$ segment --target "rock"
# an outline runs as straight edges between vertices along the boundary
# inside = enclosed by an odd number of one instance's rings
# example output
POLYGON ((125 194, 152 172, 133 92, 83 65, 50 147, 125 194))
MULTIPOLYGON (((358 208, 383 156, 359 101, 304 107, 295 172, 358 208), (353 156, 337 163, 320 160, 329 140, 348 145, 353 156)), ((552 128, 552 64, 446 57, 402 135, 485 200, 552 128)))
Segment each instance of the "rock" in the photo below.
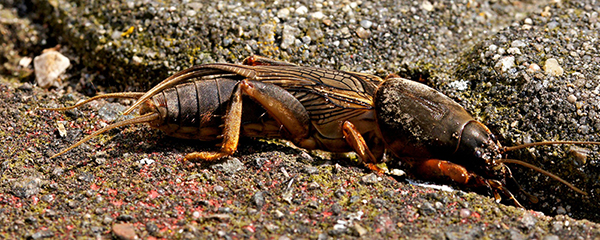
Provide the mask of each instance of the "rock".
POLYGON ((243 163, 237 158, 233 157, 228 157, 225 161, 211 166, 212 169, 215 170, 221 171, 228 175, 231 175, 241 170, 245 169, 245 167, 243 163))
POLYGON ((471 215, 471 211, 468 209, 463 208, 463 209, 460 210, 459 215, 462 218, 466 218, 470 216, 471 215))
POLYGON ((362 20, 361 19, 360 24, 364 29, 368 29, 371 28, 371 27, 373 24, 374 23, 368 20, 362 20))
POLYGON ((135 229, 133 225, 128 223, 119 223, 117 224, 113 224, 112 229, 112 233, 118 238, 124 240, 130 240, 139 239, 135 231, 135 229))
POLYGON ((41 230, 43 231, 38 231, 32 234, 29 238, 32 239, 39 239, 50 238, 54 237, 54 232, 53 232, 49 230, 41 230))
POLYGON ((358 27, 356 30, 356 33, 359 38, 366 39, 370 37, 371 36, 371 32, 368 30, 362 27, 358 27))
POLYGON ((534 63, 533 63, 528 66, 527 73, 534 73, 541 70, 540 66, 534 63))
POLYGON ((54 50, 49 50, 38 56, 34 58, 34 67, 36 78, 37 85, 43 88, 58 87, 60 86, 59 76, 65 72, 70 65, 70 60, 66 57, 60 53, 54 50))
POLYGON ((353 228, 354 232, 358 237, 362 237, 368 233, 368 231, 358 223, 357 222, 353 222, 353 228))
POLYGON ((301 31, 297 28, 289 25, 284 25, 282 32, 282 41, 280 47, 283 49, 287 49, 294 43, 296 39, 296 35, 301 31))
POLYGON ((307 174, 311 175, 316 174, 318 174, 319 170, 319 169, 313 166, 309 166, 311 165, 304 167, 304 172, 307 174))
POLYGON ((377 176, 377 174, 372 173, 361 177, 361 181, 364 183, 371 184, 381 181, 381 177, 377 176))
POLYGON ((501 72, 506 72, 510 69, 515 67, 515 57, 513 56, 505 56, 501 58, 500 59, 496 65, 496 68, 499 68, 501 72))
POLYGON ((11 192, 14 196, 21 198, 28 198, 39 193, 42 180, 40 178, 34 177, 24 177, 20 179, 13 183, 12 187, 11 192))
POLYGON ((252 201, 258 208, 262 208, 263 205, 264 207, 265 201, 264 193, 261 191, 257 191, 252 197, 252 201))
POLYGON ((563 69, 559 64, 557 60, 553 58, 549 58, 551 59, 547 59, 544 65, 544 71, 549 74, 555 76, 559 76, 563 74, 563 69))
POLYGON ((288 8, 283 8, 278 11, 277 12, 277 17, 281 19, 285 19, 289 17, 290 13, 290 9, 288 8))
MULTIPOLYGON (((121 117, 121 113, 127 109, 127 107, 118 103, 106 103, 98 110, 98 114, 104 121, 111 122, 115 121, 120 115, 121 117)), ((124 116, 127 117, 129 116, 124 116)))
POLYGON ((530 213, 528 212, 524 212, 523 216, 520 221, 522 221, 521 222, 525 228, 530 229, 534 227, 538 220, 530 213))
POLYGON ((419 209, 422 214, 427 215, 432 215, 436 213, 437 212, 435 208, 433 207, 431 203, 427 202, 424 202, 420 207, 419 209))
POLYGON ((421 7, 424 10, 430 12, 434 10, 434 6, 433 5, 430 1, 426 0, 422 2, 421 7))

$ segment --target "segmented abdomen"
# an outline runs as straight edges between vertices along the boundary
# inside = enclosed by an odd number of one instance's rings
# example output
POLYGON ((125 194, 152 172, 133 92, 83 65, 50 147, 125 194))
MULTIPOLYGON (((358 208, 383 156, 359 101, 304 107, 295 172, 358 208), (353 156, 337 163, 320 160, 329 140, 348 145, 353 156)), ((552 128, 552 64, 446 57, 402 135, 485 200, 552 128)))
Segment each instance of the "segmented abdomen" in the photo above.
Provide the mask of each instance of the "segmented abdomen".
POLYGON ((226 107, 226 103, 229 99, 235 85, 238 81, 229 79, 213 79, 209 80, 198 80, 174 86, 159 93, 152 98, 163 118, 163 124, 157 127, 168 135, 180 138, 207 140, 214 140, 220 133, 221 116, 225 113, 226 107))
MULTIPOLYGON (((163 121, 155 127, 162 131, 167 135, 179 138, 196 139, 207 141, 217 140, 222 131, 223 117, 226 112, 234 87, 240 81, 232 78, 221 77, 223 78, 201 79, 177 85, 171 88, 166 89, 152 97, 152 100, 157 107, 163 121)), ((270 117, 262 107, 248 97, 244 95, 241 125, 241 135, 250 137, 281 138, 281 132, 282 126, 270 117)))

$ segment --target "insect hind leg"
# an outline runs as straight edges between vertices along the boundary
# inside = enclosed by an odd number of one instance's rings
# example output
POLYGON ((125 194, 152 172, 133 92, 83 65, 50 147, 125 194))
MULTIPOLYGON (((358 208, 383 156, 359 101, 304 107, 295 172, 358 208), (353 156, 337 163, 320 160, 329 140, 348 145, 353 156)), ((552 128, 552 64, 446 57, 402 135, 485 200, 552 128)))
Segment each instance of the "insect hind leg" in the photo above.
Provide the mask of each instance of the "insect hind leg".
POLYGON ((242 115, 242 94, 247 95, 262 106, 278 123, 282 125, 284 130, 283 135, 299 146, 310 148, 310 144, 314 144, 309 137, 310 118, 306 110, 302 105, 295 97, 285 90, 275 85, 256 81, 243 80, 237 84, 233 91, 230 104, 224 118, 223 141, 220 152, 196 152, 186 155, 185 159, 194 161, 199 160, 203 160, 212 161, 232 154, 236 151, 239 140, 242 115))
POLYGON ((227 111, 224 117, 224 125, 222 134, 223 138, 220 151, 216 152, 211 152, 207 151, 203 152, 196 152, 190 153, 185 156, 185 161, 198 161, 202 160, 209 161, 213 161, 232 154, 237 150, 237 146, 239 141, 242 113, 242 92, 239 84, 237 84, 233 91, 227 111))

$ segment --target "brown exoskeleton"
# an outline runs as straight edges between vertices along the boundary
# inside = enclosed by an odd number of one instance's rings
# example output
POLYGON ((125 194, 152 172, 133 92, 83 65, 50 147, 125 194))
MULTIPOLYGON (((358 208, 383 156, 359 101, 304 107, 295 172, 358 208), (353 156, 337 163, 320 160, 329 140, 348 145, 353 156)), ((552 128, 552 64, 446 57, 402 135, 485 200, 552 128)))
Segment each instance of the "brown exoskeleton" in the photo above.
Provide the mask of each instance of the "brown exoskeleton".
POLYGON ((502 147, 494 135, 481 123, 477 121, 457 103, 448 97, 422 84, 395 76, 389 76, 384 80, 378 77, 366 74, 300 66, 262 57, 253 56, 245 59, 243 65, 221 63, 200 65, 180 72, 164 80, 146 93, 115 93, 96 96, 74 106, 51 110, 67 110, 100 98, 134 98, 138 100, 123 113, 128 115, 138 106, 140 117, 112 124, 88 136, 52 157, 60 155, 101 133, 114 128, 135 123, 147 123, 173 137, 207 140, 215 140, 223 137, 220 151, 188 153, 185 160, 214 160, 235 153, 240 136, 290 139, 297 146, 307 149, 320 149, 333 152, 356 152, 368 167, 377 171, 382 171, 374 164, 381 163, 386 150, 410 166, 412 174, 424 179, 439 180, 452 180, 458 184, 490 190, 498 202, 501 198, 500 193, 512 200, 516 206, 521 206, 506 187, 508 183, 516 184, 506 163, 516 163, 532 168, 566 184, 581 194, 587 194, 563 180, 534 166, 520 161, 502 158, 502 154, 511 150, 537 145, 560 144, 600 144, 596 142, 544 142, 512 147, 502 147))

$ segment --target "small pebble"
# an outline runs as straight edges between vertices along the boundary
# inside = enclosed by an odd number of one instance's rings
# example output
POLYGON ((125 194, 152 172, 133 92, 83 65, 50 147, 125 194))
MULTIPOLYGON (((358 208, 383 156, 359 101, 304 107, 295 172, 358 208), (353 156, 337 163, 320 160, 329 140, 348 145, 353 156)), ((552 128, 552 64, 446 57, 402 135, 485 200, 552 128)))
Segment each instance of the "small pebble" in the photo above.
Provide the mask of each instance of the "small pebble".
POLYGON ((370 27, 374 24, 371 21, 367 20, 362 20, 361 19, 360 24, 363 28, 367 29, 372 28, 370 27))
POLYGON ((531 214, 527 212, 526 211, 521 219, 521 222, 525 228, 530 229, 534 227, 538 220, 531 214))
POLYGON ((252 197, 252 202, 259 208, 260 208, 265 204, 265 200, 264 193, 261 191, 257 191, 252 197))
POLYGON ((560 238, 558 236, 554 235, 546 235, 548 236, 544 236, 543 240, 559 240, 560 238))
POLYGON ((495 66, 498 68, 500 68, 502 72, 506 72, 507 71, 515 66, 515 57, 513 56, 505 56, 501 58, 500 59, 495 66))
POLYGON ((573 160, 576 165, 577 166, 581 166, 585 165, 587 161, 587 156, 592 152, 589 149, 575 146, 572 146, 569 150, 570 155, 573 156, 573 160))
POLYGON ((516 40, 511 43, 511 47, 519 48, 524 47, 527 45, 522 41, 518 40, 516 40))
POLYGON ((426 0, 422 2, 421 7, 424 10, 430 12, 434 10, 434 8, 433 4, 429 1, 426 0))
POLYGON ((436 213, 437 211, 432 205, 432 204, 428 202, 424 202, 420 207, 420 212, 425 215, 432 215, 436 213))
POLYGON ((144 158, 140 160, 139 159, 138 164, 143 165, 149 165, 155 162, 155 160, 148 158, 144 158))
POLYGON ((365 29, 362 27, 358 27, 356 30, 356 32, 357 36, 363 39, 369 38, 371 34, 371 32, 370 31, 365 29))
POLYGON ((571 96, 570 94, 567 98, 567 101, 571 103, 575 103, 577 101, 577 97, 571 94, 571 96))
POLYGON ((138 56, 134 56, 133 55, 132 60, 135 64, 141 64, 143 61, 144 60, 140 57, 138 56))
POLYGON ((135 229, 133 225, 128 223, 123 223, 121 224, 114 224, 112 227, 112 231, 114 235, 120 239, 127 240, 139 239, 139 238, 135 232, 135 229))
POLYGON ((459 214, 461 218, 466 218, 470 216, 471 215, 471 211, 467 209, 461 209, 459 214))
POLYGON ((31 63, 32 62, 32 58, 30 57, 22 57, 19 61, 18 65, 24 68, 28 67, 31 63))
POLYGON ((560 206, 558 208, 557 206, 556 212, 557 214, 562 215, 566 214, 566 211, 564 207, 560 206))
POLYGON ((541 70, 540 66, 534 63, 533 63, 529 65, 526 71, 528 72, 526 73, 534 73, 541 70))
POLYGON ((507 53, 514 55, 520 55, 521 53, 520 49, 516 47, 512 47, 508 49, 507 48, 507 53))
POLYGON ((66 70, 70 65, 70 60, 66 57, 60 53, 54 50, 50 50, 45 52, 39 56, 34 58, 34 66, 37 84, 42 88, 59 87, 60 85, 59 76, 67 71, 66 70))
POLYGON ((376 174, 372 173, 361 177, 361 181, 364 183, 368 183, 370 184, 378 182, 381 180, 376 174))
POLYGON ((214 170, 220 171, 228 175, 231 175, 241 170, 245 169, 244 165, 239 159, 234 157, 232 157, 228 158, 223 162, 216 164, 215 164, 210 167, 214 170))
POLYGON ((559 76, 563 74, 564 72, 563 68, 561 67, 556 59, 552 58, 548 59, 547 59, 544 65, 544 68, 545 72, 551 75, 555 76, 559 76))
POLYGON ((66 124, 66 121, 57 121, 57 129, 59 133, 59 135, 61 138, 65 138, 67 135, 67 131, 64 125, 65 122, 66 124))
POLYGON ((277 11, 277 17, 281 19, 285 19, 289 17, 290 11, 288 8, 284 8, 277 11))
POLYGON ((317 174, 319 172, 318 168, 317 168, 313 166, 305 166, 304 171, 306 173, 309 175, 317 174))
POLYGON ((280 219, 284 217, 285 215, 284 213, 279 210, 275 210, 275 213, 274 211, 276 218, 280 219))
POLYGON ((296 14, 300 15, 304 15, 308 12, 308 8, 305 6, 301 6, 297 8, 295 12, 296 14))
POLYGON ((35 232, 35 233, 31 235, 28 239, 40 239, 51 238, 55 235, 54 234, 52 231, 48 230, 43 230, 41 231, 35 232))
POLYGON ((323 18, 324 16, 325 15, 321 12, 315 12, 310 15, 312 17, 310 18, 316 19, 318 20, 323 18))
POLYGON ((367 234, 368 232, 367 230, 358 223, 356 222, 354 222, 353 229, 357 232, 355 233, 359 236, 357 237, 361 237, 367 234))

